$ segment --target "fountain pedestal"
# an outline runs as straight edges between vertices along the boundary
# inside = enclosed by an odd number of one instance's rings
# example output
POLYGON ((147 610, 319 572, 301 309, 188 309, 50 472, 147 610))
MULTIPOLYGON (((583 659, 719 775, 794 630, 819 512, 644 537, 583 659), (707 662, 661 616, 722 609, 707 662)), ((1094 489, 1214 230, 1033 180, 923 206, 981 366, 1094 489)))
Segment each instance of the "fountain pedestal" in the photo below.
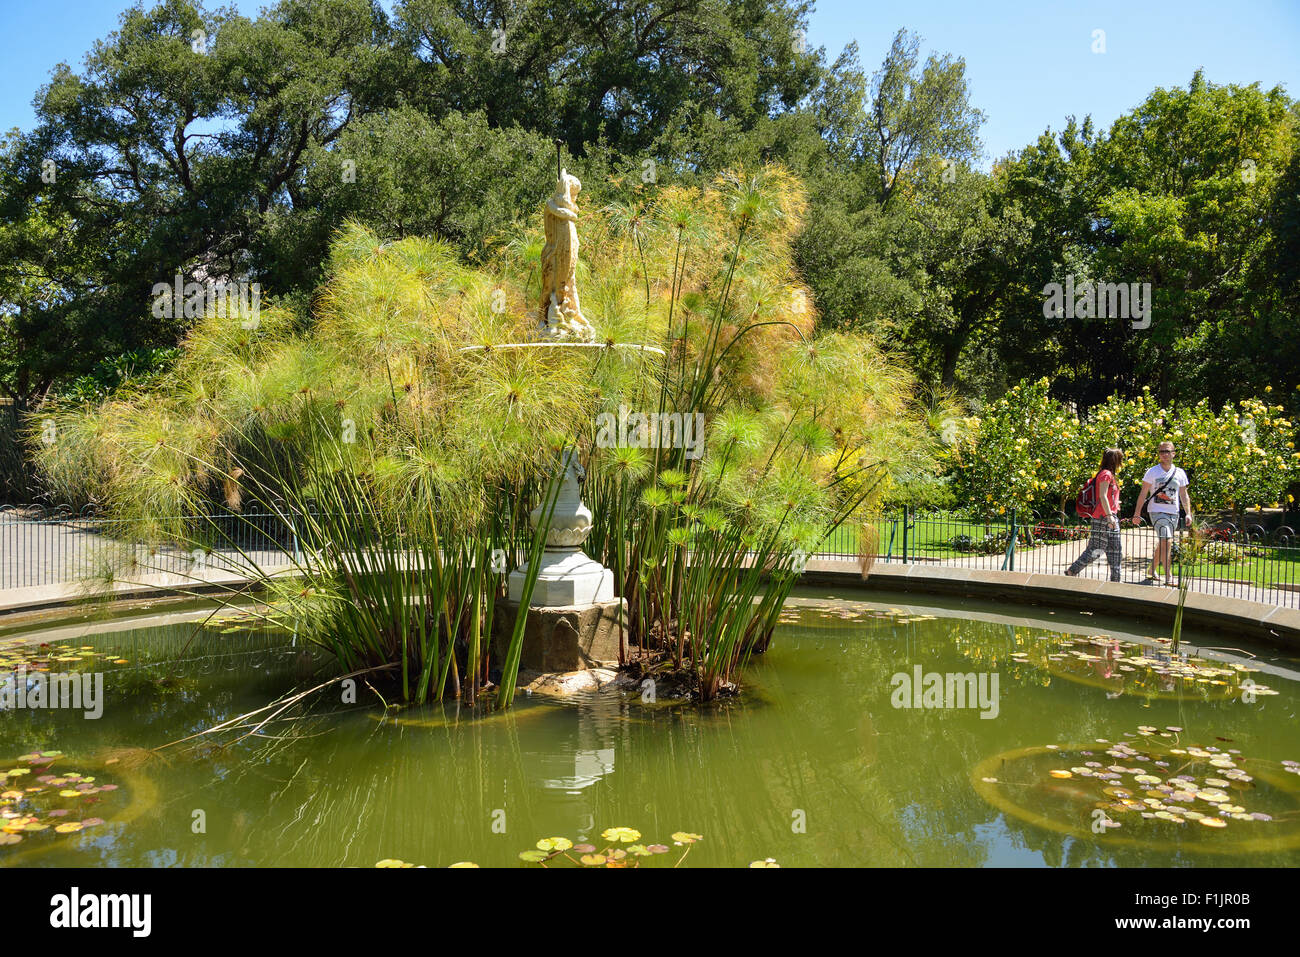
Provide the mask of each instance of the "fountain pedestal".
MULTIPOLYGON (((504 656, 515 621, 519 613, 527 613, 521 651, 521 668, 547 672, 568 672, 618 664, 620 635, 626 626, 624 601, 615 598, 614 573, 584 553, 580 547, 592 530, 592 514, 581 501, 579 484, 584 474, 572 449, 564 461, 564 472, 528 608, 521 608, 525 569, 514 570, 508 578, 508 600, 501 602, 493 622, 498 655, 504 656)), ((544 510, 540 506, 529 515, 534 530, 538 527, 544 510)))
MULTIPOLYGON (((580 606, 612 601, 614 597, 614 572, 587 556, 579 547, 557 548, 546 547, 541 557, 541 565, 530 601, 530 606, 580 606)), ((517 603, 521 599, 524 576, 522 571, 517 570, 508 577, 508 598, 517 603)))
MULTIPOLYGON (((621 599, 572 606, 530 607, 524 627, 520 661, 521 675, 537 672, 548 673, 564 673, 604 667, 617 667, 619 659, 619 632, 626 629, 625 603, 621 599)), ((498 601, 493 620, 493 642, 497 660, 505 660, 515 620, 520 611, 519 603, 503 599, 498 601)))
MULTIPOLYGON (((577 459, 576 450, 569 449, 564 462, 564 474, 555 504, 535 585, 529 603, 532 607, 581 606, 612 601, 614 597, 614 577, 612 571, 586 555, 580 547, 592 530, 592 514, 580 499, 580 483, 585 473, 577 459)), ((525 572, 520 568, 508 576, 508 598, 515 602, 521 601, 525 572)), ((540 505, 530 513, 531 526, 536 530, 544 512, 540 505)))

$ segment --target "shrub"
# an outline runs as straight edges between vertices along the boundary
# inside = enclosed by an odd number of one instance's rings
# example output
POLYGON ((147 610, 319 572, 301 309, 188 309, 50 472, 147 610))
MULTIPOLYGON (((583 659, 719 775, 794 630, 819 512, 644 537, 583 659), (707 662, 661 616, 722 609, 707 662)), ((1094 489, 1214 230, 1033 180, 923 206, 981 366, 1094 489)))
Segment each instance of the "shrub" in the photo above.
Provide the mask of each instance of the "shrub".
POLYGON ((1103 451, 1112 445, 1125 451, 1126 463, 1119 476, 1124 510, 1133 508, 1144 471, 1157 460, 1155 451, 1161 440, 1173 441, 1179 451, 1176 463, 1188 473, 1194 512, 1208 512, 1278 505, 1290 483, 1300 476, 1300 454, 1294 451, 1294 425, 1281 407, 1250 398, 1214 411, 1206 399, 1192 406, 1161 406, 1146 392, 1131 401, 1114 396, 1092 410, 1083 423, 1049 395, 1048 380, 1019 383, 993 404, 948 454, 948 467, 957 500, 989 518, 1017 508, 1023 518, 1051 509, 1070 510, 1078 490, 1095 472, 1103 451))

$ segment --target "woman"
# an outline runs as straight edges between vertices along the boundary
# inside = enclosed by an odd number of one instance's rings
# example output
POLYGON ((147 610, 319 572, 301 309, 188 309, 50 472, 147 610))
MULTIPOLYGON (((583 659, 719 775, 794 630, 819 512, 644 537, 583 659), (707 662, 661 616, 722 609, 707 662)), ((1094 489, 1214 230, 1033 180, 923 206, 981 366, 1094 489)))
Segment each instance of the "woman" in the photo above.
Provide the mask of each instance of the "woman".
POLYGON ((1116 475, 1122 464, 1124 457, 1122 451, 1116 448, 1105 450, 1095 479, 1097 507, 1091 520, 1091 533, 1086 549, 1064 573, 1070 576, 1077 576, 1081 570, 1105 552, 1110 568, 1110 581, 1120 582, 1121 543, 1118 514, 1120 497, 1116 475))

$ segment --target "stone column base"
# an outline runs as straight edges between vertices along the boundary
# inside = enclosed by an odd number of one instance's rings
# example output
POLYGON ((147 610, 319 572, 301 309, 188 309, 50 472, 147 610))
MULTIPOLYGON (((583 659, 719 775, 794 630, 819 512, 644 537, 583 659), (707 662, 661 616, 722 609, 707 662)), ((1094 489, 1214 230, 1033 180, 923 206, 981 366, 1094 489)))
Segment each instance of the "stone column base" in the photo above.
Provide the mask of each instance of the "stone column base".
MULTIPOLYGON (((619 646, 619 627, 621 619, 625 636, 627 626, 624 600, 618 599, 584 605, 529 608, 523 636, 520 665, 521 670, 548 672, 567 672, 606 667, 617 667, 619 646)), ((492 636, 495 663, 499 665, 504 660, 519 607, 517 602, 499 599, 494 610, 492 636)))
MULTIPOLYGON (((578 607, 610 601, 614 598, 614 573, 588 556, 577 547, 547 547, 542 551, 541 565, 530 600, 532 606, 578 607)), ((524 570, 518 569, 508 576, 508 597, 517 603, 522 594, 524 570)))

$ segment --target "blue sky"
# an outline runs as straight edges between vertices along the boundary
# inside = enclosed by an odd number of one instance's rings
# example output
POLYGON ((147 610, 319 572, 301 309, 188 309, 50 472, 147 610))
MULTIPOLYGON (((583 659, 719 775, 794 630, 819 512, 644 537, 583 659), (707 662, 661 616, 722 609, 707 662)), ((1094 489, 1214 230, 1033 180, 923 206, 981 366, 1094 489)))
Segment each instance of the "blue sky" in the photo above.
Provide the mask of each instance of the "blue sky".
MULTIPOLYGON (((866 0, 820 0, 809 22, 808 41, 825 48, 831 61, 849 40, 857 39, 868 75, 878 67, 897 28, 905 27, 921 36, 923 52, 953 53, 966 59, 972 102, 988 115, 982 135, 989 158, 1031 143, 1048 126, 1059 129, 1067 115, 1091 115, 1103 127, 1140 102, 1155 86, 1184 86, 1199 66, 1213 83, 1282 83, 1293 97, 1300 96, 1300 0, 972 0, 917 0, 910 4, 871 3, 866 0), (1105 30, 1105 53, 1093 53, 1093 30, 1105 30)), ((33 126, 32 97, 57 62, 64 61, 77 68, 93 43, 113 30, 128 0, 0 0, 0 130, 33 126)), ((249 16, 265 5, 264 0, 224 0, 249 16)))

